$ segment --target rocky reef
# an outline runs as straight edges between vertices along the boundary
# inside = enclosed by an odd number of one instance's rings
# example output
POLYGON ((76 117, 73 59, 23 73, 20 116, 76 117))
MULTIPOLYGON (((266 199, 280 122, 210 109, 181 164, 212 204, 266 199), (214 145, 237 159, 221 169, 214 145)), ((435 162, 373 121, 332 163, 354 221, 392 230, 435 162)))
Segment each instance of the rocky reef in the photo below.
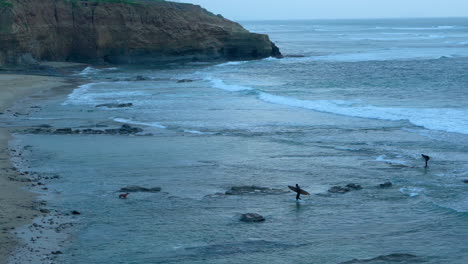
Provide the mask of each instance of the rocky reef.
POLYGON ((183 61, 238 60, 247 60, 281 56, 279 49, 272 43, 267 35, 250 33, 240 25, 208 11, 197 5, 151 0, 28 0, 2 0, 0 7, 0 65, 11 64, 31 64, 38 60, 83 62, 88 63, 137 64, 183 61))

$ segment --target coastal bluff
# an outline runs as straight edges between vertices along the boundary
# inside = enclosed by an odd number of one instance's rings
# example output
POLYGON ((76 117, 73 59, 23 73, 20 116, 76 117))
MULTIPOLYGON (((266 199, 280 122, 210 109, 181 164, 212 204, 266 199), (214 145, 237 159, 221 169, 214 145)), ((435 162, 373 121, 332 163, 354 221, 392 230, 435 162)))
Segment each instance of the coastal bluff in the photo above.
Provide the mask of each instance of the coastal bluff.
POLYGON ((281 53, 267 35, 251 33, 238 24, 208 11, 197 5, 154 0, 31 0, 0 0, 0 65, 32 64, 36 61, 65 61, 91 63, 136 64, 194 61, 235 60, 250 60, 268 57, 281 57, 281 53))

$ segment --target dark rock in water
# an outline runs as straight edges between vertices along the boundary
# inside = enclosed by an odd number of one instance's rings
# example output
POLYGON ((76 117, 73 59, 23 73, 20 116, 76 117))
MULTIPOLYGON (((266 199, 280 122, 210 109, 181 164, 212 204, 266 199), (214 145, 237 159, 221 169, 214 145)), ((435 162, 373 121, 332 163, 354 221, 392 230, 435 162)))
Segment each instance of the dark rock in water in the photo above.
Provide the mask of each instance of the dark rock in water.
POLYGON ((51 254, 55 255, 64 254, 60 251, 55 251, 51 252, 51 254))
POLYGON ((379 184, 379 187, 382 188, 388 188, 392 187, 393 184, 390 182, 386 182, 382 184, 379 184))
POLYGON ((465 183, 468 183, 468 179, 466 179, 462 181, 465 183))
POLYGON ((40 209, 40 212, 46 214, 50 213, 50 210, 46 209, 40 209))
POLYGON ((80 132, 83 134, 104 134, 105 132, 101 130, 85 129, 80 132))
POLYGON ((118 191, 121 192, 151 192, 153 193, 162 191, 160 187, 148 188, 137 186, 129 186, 122 188, 118 191))
POLYGON ((263 187, 253 186, 233 186, 235 187, 230 187, 232 188, 224 193, 227 195, 235 195, 254 194, 276 194, 285 193, 286 191, 279 189, 275 189, 263 187))
POLYGON ((335 186, 331 187, 328 191, 328 192, 333 193, 345 193, 350 191, 350 189, 345 187, 338 186, 335 186))
POLYGON ((75 210, 71 212, 73 215, 78 215, 82 214, 78 211, 75 210))
POLYGON ((53 126, 46 124, 42 124, 36 127, 43 128, 50 128, 53 126))
POLYGON ((352 183, 349 184, 348 185, 347 183, 346 188, 357 190, 361 190, 362 188, 362 186, 358 184, 352 183))
POLYGON ((143 129, 134 127, 129 126, 131 125, 124 124, 121 128, 117 129, 107 129, 104 131, 108 134, 134 134, 138 133, 143 132, 143 129))
POLYGON ((56 129, 54 133, 59 134, 69 134, 73 133, 73 130, 70 128, 65 128, 61 129, 56 129))
POLYGON ((261 222, 265 221, 265 218, 262 216, 258 214, 254 213, 246 213, 241 215, 240 221, 247 222, 261 222))
POLYGON ((365 259, 355 259, 348 261, 340 263, 341 264, 348 264, 367 263, 383 264, 388 263, 413 263, 422 261, 416 256, 411 254, 398 253, 394 253, 394 254, 385 255, 376 257, 377 258, 365 259))
POLYGON ((135 77, 136 82, 137 81, 139 81, 152 80, 148 77, 142 76, 143 75, 139 75, 135 77))
POLYGON ((183 83, 194 82, 194 80, 188 79, 180 79, 182 80, 178 80, 177 83, 183 83))
POLYGON ((129 103, 115 104, 110 103, 108 104, 100 104, 95 106, 98 107, 102 107, 115 108, 119 108, 132 107, 133 105, 133 103, 129 103))

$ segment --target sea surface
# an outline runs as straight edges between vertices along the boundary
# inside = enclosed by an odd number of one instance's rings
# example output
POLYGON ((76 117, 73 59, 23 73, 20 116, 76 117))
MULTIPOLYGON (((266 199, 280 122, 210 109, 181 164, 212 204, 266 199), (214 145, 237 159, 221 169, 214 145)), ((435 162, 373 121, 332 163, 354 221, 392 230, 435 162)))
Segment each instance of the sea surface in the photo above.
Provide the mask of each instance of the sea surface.
POLYGON ((337 263, 377 258, 366 263, 393 263, 386 256, 401 263, 468 263, 468 184, 463 182, 468 176, 468 18, 453 19, 259 21, 242 23, 248 30, 268 34, 287 58, 220 63, 193 63, 178 65, 102 68, 89 68, 75 74, 85 82, 72 92, 49 98, 41 109, 28 116, 20 116, 18 123, 30 126, 48 124, 54 128, 93 129, 118 128, 125 123, 145 130, 137 135, 92 135, 16 134, 15 143, 32 149, 27 158, 31 170, 47 175, 59 175, 60 179, 48 182, 49 190, 43 192, 51 208, 61 211, 77 210, 81 212, 69 241, 57 259, 58 263, 279 263, 337 263), (257 192, 240 195, 224 195, 231 187, 252 185, 283 190, 272 194, 257 192), (163 188, 159 193, 131 193, 127 199, 117 199, 119 189, 131 185, 163 188), (335 195, 326 191, 333 186, 344 186, 349 183, 360 184, 363 189, 335 195), (286 186, 297 184, 312 194, 298 203, 286 186), (243 223, 238 220, 242 213, 259 213, 267 219, 261 223, 243 223), (95 107, 107 103, 133 103, 133 107, 121 108, 95 107), (421 153, 432 157, 425 169, 421 153), (384 190, 377 185, 390 181, 394 185, 384 190))

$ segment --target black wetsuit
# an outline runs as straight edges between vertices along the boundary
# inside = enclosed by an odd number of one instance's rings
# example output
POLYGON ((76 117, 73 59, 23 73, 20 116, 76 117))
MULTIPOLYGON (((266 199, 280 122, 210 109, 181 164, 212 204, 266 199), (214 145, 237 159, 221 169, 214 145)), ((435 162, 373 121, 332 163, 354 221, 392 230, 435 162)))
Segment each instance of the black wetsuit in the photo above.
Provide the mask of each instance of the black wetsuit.
POLYGON ((301 193, 300 192, 301 190, 298 184, 296 184, 297 191, 296 200, 301 200, 300 195, 301 193))

